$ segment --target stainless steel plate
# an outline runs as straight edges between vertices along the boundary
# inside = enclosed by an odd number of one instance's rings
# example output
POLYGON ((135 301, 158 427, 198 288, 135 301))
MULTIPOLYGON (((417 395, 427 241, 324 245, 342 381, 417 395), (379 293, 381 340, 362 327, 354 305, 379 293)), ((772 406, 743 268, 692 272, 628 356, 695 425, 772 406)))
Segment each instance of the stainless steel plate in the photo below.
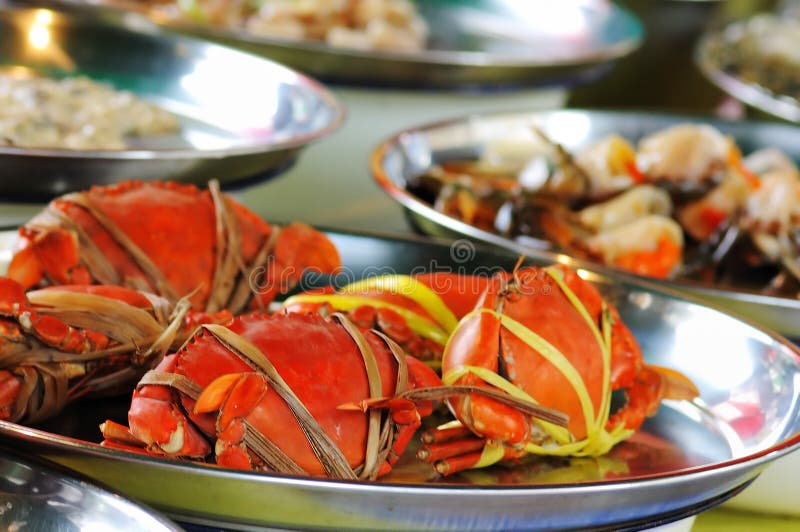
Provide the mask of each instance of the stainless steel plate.
POLYGON ((0 460, 0 526, 5 530, 108 530, 138 532, 143 530, 168 532, 181 530, 178 526, 155 514, 152 511, 108 491, 92 482, 78 478, 59 467, 21 457, 3 450, 0 460))
MULTIPOLYGON (((750 60, 756 62, 755 66, 745 67, 740 64, 741 54, 736 50, 747 41, 753 45, 766 36, 774 35, 800 23, 795 15, 795 19, 762 14, 749 19, 733 22, 722 28, 707 32, 698 43, 695 55, 695 59, 700 69, 710 81, 735 98, 755 108, 788 121, 800 122, 800 104, 797 84, 788 78, 798 79, 800 75, 800 68, 791 61, 784 62, 784 68, 791 69, 790 77, 786 71, 782 73, 776 70, 774 58, 758 57, 756 52, 749 52, 750 60), (769 84, 779 82, 783 86, 791 87, 794 93, 790 94, 783 90, 770 89, 769 84), (760 70, 762 77, 772 79, 757 79, 760 70), (743 69, 749 72, 746 76, 741 73, 743 69)), ((785 45, 784 54, 794 55, 798 46, 798 35, 791 39, 782 39, 785 45)))
MULTIPOLYGON (((763 147, 776 147, 795 160, 800 162, 800 129, 790 125, 763 122, 730 122, 695 116, 628 112, 600 112, 577 110, 549 112, 528 112, 479 115, 413 128, 400 133, 383 142, 374 152, 371 161, 372 172, 379 185, 392 197, 407 209, 417 227, 425 233, 445 237, 463 236, 545 260, 557 260, 602 271, 610 270, 545 250, 531 240, 513 240, 474 227, 437 211, 430 205, 407 190, 410 181, 439 160, 477 158, 488 141, 506 136, 512 131, 537 124, 555 140, 571 150, 614 132, 633 141, 647 134, 679 123, 694 122, 707 123, 734 137, 745 154, 763 147)), ((682 280, 654 281, 658 285, 691 293, 793 338, 800 338, 800 300, 760 295, 744 289, 716 287, 682 280)), ((639 277, 615 270, 613 274, 626 279, 635 279, 639 277)))
MULTIPOLYGON (((633 439, 618 446, 605 458, 564 461, 536 461, 511 469, 500 467, 453 476, 446 482, 431 477, 430 469, 406 454, 390 476, 377 483, 341 482, 243 472, 147 457, 100 447, 89 442, 99 440, 97 424, 107 418, 124 421, 128 398, 77 403, 52 422, 34 429, 0 421, 0 440, 76 470, 184 521, 242 526, 255 525, 308 529, 467 530, 525 530, 634 528, 680 518, 717 503, 752 480, 770 462, 800 447, 800 354, 791 344, 754 326, 644 282, 628 281, 586 270, 586 274, 616 305, 642 345, 648 362, 676 368, 691 377, 702 391, 697 403, 666 403, 633 439)), ((496 267, 513 268, 515 254, 461 242, 456 246, 425 240, 330 232, 346 266, 342 274, 348 278, 391 271, 409 272, 420 267, 478 274, 496 267)))
POLYGON ((634 15, 611 2, 600 0, 555 3, 544 0, 467 0, 414 1, 430 27, 429 48, 417 53, 399 53, 342 49, 308 41, 292 42, 253 34, 240 29, 225 29, 169 20, 155 16, 129 0, 54 0, 61 4, 68 4, 100 11, 106 14, 135 13, 142 14, 153 23, 169 29, 231 45, 261 54, 330 82, 415 87, 455 87, 469 85, 502 85, 567 82, 572 83, 595 78, 606 71, 609 63, 637 49, 643 38, 643 28, 634 15))
POLYGON ((0 68, 13 67, 53 76, 83 75, 135 93, 177 114, 183 127, 178 135, 137 139, 135 145, 125 151, 75 151, 0 147, 0 196, 42 197, 128 179, 152 180, 166 178, 204 183, 213 177, 225 182, 272 175, 291 164, 305 145, 336 130, 343 120, 343 110, 330 93, 315 81, 266 59, 205 42, 148 31, 134 31, 105 23, 101 17, 20 7, 0 1, 0 68))

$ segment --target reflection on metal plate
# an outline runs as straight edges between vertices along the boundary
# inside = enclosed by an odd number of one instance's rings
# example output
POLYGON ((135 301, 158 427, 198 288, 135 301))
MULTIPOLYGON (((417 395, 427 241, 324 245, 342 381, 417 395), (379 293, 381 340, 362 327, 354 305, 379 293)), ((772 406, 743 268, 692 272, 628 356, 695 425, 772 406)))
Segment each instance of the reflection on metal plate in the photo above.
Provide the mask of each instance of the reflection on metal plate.
POLYGON ((797 84, 800 74, 796 56, 800 41, 797 12, 793 17, 764 14, 731 23, 724 27, 707 32, 698 43, 695 55, 696 63, 708 79, 733 97, 755 108, 788 121, 800 122, 800 95, 797 84))
POLYGON ((88 481, 79 479, 57 467, 4 452, 0 457, 0 524, 4 530, 58 530, 63 531, 76 530, 154 531, 179 531, 179 527, 145 508, 110 492, 88 481))

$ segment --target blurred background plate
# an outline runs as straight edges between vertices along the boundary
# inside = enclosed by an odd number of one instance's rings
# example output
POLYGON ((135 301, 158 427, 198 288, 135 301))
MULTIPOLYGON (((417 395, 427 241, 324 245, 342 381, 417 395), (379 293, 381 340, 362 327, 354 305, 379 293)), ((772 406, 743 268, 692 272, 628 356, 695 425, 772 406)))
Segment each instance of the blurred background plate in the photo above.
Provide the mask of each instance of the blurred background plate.
POLYGON ((800 19, 797 15, 800 5, 794 4, 795 11, 781 14, 762 13, 745 19, 731 22, 720 28, 711 28, 698 42, 695 59, 701 71, 713 83, 734 98, 763 112, 793 122, 800 122, 800 19))
POLYGON ((223 184, 270 177, 289 167, 308 143, 332 133, 343 122, 343 109, 329 92, 314 80, 266 59, 194 39, 146 31, 134 31, 105 23, 100 16, 22 7, 0 0, 0 69, 15 69, 57 77, 81 75, 127 90, 176 114, 182 126, 179 134, 140 139, 128 150, 88 151, 0 147, 0 194, 4 198, 39 199, 73 190, 130 179, 172 179, 204 183, 217 177, 223 184))
MULTIPOLYGON (((46 458, 94 478, 181 521, 237 527, 266 526, 300 529, 476 530, 639 529, 684 518, 719 503, 748 484, 772 461, 791 459, 800 445, 800 354, 791 344, 754 326, 647 283, 627 281, 586 269, 583 273, 613 303, 642 346, 647 362, 677 369, 695 381, 702 395, 696 402, 666 402, 632 439, 619 445, 604 457, 529 461, 512 468, 500 466, 462 473, 443 479, 433 477, 430 466, 405 453, 389 476, 376 483, 332 481, 239 471, 134 454, 98 446, 99 423, 109 418, 125 423, 129 397, 80 401, 52 420, 32 429, 0 420, 0 442, 46 458)), ((368 233, 327 232, 342 254, 344 283, 368 274, 428 270, 484 274, 515 265, 516 254, 461 241, 457 247, 421 238, 394 238, 368 233)), ((797 492, 785 489, 785 497, 794 502, 797 492)))
POLYGON ((173 20, 149 11, 139 3, 127 0, 50 0, 103 12, 107 14, 136 13, 165 28, 227 44, 258 53, 329 82, 360 85, 383 85, 395 87, 450 87, 554 83, 575 83, 596 78, 606 71, 611 62, 631 52, 639 46, 645 34, 639 20, 627 10, 607 0, 583 0, 579 2, 553 2, 546 0, 445 0, 413 2, 429 26, 429 44, 424 50, 417 52, 366 51, 334 47, 310 41, 288 41, 235 29, 206 26, 173 20))
POLYGON ((0 453, 0 527, 7 531, 22 530, 48 530, 52 531, 95 530, 173 532, 182 530, 177 526, 148 509, 109 491, 88 480, 78 478, 62 467, 39 460, 32 460, 2 449, 0 453))
MULTIPOLYGON (((698 116, 632 112, 616 112, 565 110, 563 111, 500 113, 467 116, 457 119, 410 128, 386 140, 373 153, 371 168, 376 181, 389 195, 406 208, 413 224, 422 233, 444 237, 466 237, 535 257, 605 271, 609 270, 557 253, 552 245, 530 238, 512 239, 480 229, 444 214, 410 190, 410 184, 433 165, 441 161, 478 158, 489 141, 505 137, 536 124, 551 138, 571 150, 615 132, 634 143, 644 135, 681 123, 706 123, 735 138, 742 151, 746 154, 763 147, 773 147, 781 150, 795 161, 800 161, 800 129, 792 125, 762 122, 731 122, 698 116)), ((800 300, 753 293, 752 288, 718 287, 686 280, 654 281, 660 285, 691 293, 793 338, 800 338, 800 300)), ((614 269, 615 276, 630 279, 638 277, 614 269)))

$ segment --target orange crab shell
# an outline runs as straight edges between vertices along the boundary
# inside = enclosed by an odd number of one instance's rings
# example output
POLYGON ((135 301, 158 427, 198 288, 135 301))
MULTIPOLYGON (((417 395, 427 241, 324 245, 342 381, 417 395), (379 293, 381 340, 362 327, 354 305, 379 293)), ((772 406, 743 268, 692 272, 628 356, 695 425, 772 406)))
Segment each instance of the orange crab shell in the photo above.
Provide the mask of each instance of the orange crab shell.
MULTIPOLYGON (((305 292, 298 297, 291 298, 283 304, 282 311, 290 313, 317 313, 329 315, 340 308, 337 303, 337 296, 355 296, 365 302, 345 312, 355 324, 364 329, 375 329, 385 334, 400 345, 407 353, 422 360, 440 359, 451 326, 440 316, 435 316, 403 289, 371 286, 353 288, 349 285, 340 293, 332 286, 305 292), (426 337, 413 329, 404 317, 397 310, 408 312, 442 329, 440 338, 426 337), (314 296, 328 296, 315 300, 314 296), (307 300, 303 296, 313 296, 307 300)), ((428 288, 452 314, 453 323, 471 310, 490 282, 490 277, 462 275, 450 272, 427 272, 409 276, 428 288)))
MULTIPOLYGON (((18 248, 10 264, 8 274, 27 288, 41 284, 46 278, 52 284, 88 284, 94 282, 124 285, 157 293, 175 299, 189 294, 194 309, 206 309, 219 256, 219 208, 209 190, 201 190, 192 185, 169 182, 147 182, 131 181, 111 186, 96 186, 85 192, 67 195, 53 200, 46 211, 21 228, 18 248), (164 276, 171 289, 171 294, 163 293, 121 243, 121 238, 132 242, 164 276), (97 267, 93 270, 88 264, 97 260, 84 254, 86 248, 101 255, 112 272, 106 272, 107 279, 96 279, 97 267), (116 229, 109 230, 108 222, 116 229)), ((279 281, 297 280, 305 267, 314 266, 327 273, 340 266, 338 252, 326 237, 306 226, 297 224, 285 228, 274 246, 274 260, 268 266, 262 297, 266 302, 276 294, 279 281), (287 278, 285 270, 288 266, 294 269, 287 278)), ((232 214, 239 237, 241 264, 250 265, 276 229, 246 208, 223 195, 223 202, 232 214)))
MULTIPOLYGON (((443 361, 443 373, 468 365, 481 367, 506 374, 509 380, 543 405, 565 413, 570 417, 569 430, 578 440, 586 436, 586 421, 576 392, 562 373, 558 369, 519 338, 502 326, 498 317, 491 313, 478 312, 468 317, 451 339, 443 361)), ((537 268, 525 268, 515 275, 523 283, 519 293, 507 293, 504 289, 513 276, 498 276, 479 302, 478 307, 495 310, 527 326, 567 356, 585 384, 594 408, 599 408, 603 390, 603 364, 600 344, 585 320, 548 274, 537 268)), ((479 424, 479 432, 487 436, 505 439, 511 443, 518 443, 527 439, 530 429, 528 418, 513 409, 484 398, 472 397, 468 401, 462 398, 451 399, 450 403, 457 416, 479 424), (484 421, 492 412, 498 413, 490 424, 484 421)), ((628 386, 643 364, 640 350, 632 335, 619 318, 612 308, 612 352, 610 380, 613 388, 628 386)), ((559 266, 557 270, 563 273, 565 283, 581 301, 592 319, 599 322, 603 301, 597 289, 568 268, 559 266)), ((478 377, 468 374, 459 379, 458 384, 483 384, 478 377)))
MULTIPOLYGON (((356 404, 370 397, 363 359, 352 338, 341 326, 314 314, 254 315, 237 318, 227 327, 252 343, 266 356, 287 384, 325 431, 335 441, 353 470, 363 463, 367 433, 367 414, 359 410, 340 410, 341 405, 356 404)), ((195 401, 183 394, 177 394, 181 409, 176 408, 176 394, 164 386, 143 385, 134 393, 129 419, 131 434, 155 450, 170 441, 178 427, 184 431, 185 440, 181 449, 173 454, 202 457, 211 451, 205 439, 216 439, 217 463, 231 467, 258 468, 263 464, 240 443, 244 420, 271 441, 304 470, 313 476, 325 476, 325 469, 314 453, 305 434, 291 410, 274 389, 258 384, 254 378, 240 381, 216 414, 194 414, 195 401), (192 423, 187 423, 180 412, 187 412, 192 423)), ((201 388, 206 388, 220 377, 233 374, 254 375, 253 368, 206 331, 201 331, 177 354, 166 358, 159 369, 187 376, 201 388)), ((374 353, 380 372, 383 396, 394 396, 398 364, 383 340, 371 332, 364 335, 374 353)), ((435 384, 440 381, 431 370, 408 357, 410 383, 435 384)), ((431 402, 425 402, 417 407, 416 422, 431 411, 431 402)), ((401 452, 411 435, 405 434, 398 438, 401 442, 395 453, 401 452)))

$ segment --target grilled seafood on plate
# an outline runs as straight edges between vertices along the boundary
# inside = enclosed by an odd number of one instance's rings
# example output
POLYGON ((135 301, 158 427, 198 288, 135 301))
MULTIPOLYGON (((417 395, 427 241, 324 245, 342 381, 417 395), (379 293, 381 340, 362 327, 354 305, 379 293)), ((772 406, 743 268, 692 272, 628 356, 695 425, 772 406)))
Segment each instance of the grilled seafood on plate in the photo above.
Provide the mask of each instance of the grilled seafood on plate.
POLYGON ((409 189, 444 213, 482 229, 645 276, 682 279, 741 286, 775 295, 794 297, 800 289, 800 271, 792 212, 797 166, 779 150, 766 148, 744 156, 734 140, 707 124, 684 123, 645 135, 636 144, 613 134, 571 152, 550 139, 536 127, 516 137, 487 143, 479 160, 444 160, 411 182, 409 189))
POLYGON ((187 304, 173 305, 164 298, 122 287, 97 285, 89 286, 71 285, 50 287, 25 293, 23 287, 11 279, 0 277, 0 398, 0 418, 28 423, 40 421, 57 414, 68 402, 88 394, 98 395, 119 393, 135 385, 149 364, 185 339, 187 329, 193 331, 195 318, 210 322, 229 319, 230 313, 189 317, 187 304))
POLYGON ((401 396, 406 390, 440 383, 434 371, 406 355, 389 338, 370 331, 363 332, 339 314, 327 319, 317 315, 292 313, 284 315, 254 315, 237 318, 225 326, 204 326, 180 351, 165 358, 159 367, 145 375, 133 395, 129 417, 130 430, 107 421, 103 427, 107 446, 138 445, 154 453, 203 460, 212 453, 215 464, 231 467, 347 479, 372 479, 387 472, 412 437, 422 416, 431 413, 431 401, 412 401, 401 396), (361 409, 363 400, 371 403, 361 409))
POLYGON ((389 275, 372 277, 349 284, 337 290, 329 287, 314 293, 308 292, 292 296, 283 303, 282 310, 289 312, 315 312, 327 316, 336 311, 344 312, 358 326, 365 329, 376 329, 397 342, 409 354, 434 366, 439 366, 445 345, 459 319, 471 311, 489 279, 484 276, 468 276, 445 272, 416 274, 412 276, 400 275, 389 275))
POLYGON ((338 251, 323 234, 298 222, 281 228, 267 223, 220 191, 217 183, 212 181, 207 191, 185 184, 133 181, 66 195, 52 201, 42 213, 20 228, 20 243, 9 266, 8 275, 27 288, 44 285, 95 283, 130 287, 155 293, 173 302, 186 297, 194 310, 214 312, 223 308, 237 314, 249 307, 265 307, 279 292, 290 290, 307 268, 314 268, 321 273, 330 273, 340 266, 338 251))

